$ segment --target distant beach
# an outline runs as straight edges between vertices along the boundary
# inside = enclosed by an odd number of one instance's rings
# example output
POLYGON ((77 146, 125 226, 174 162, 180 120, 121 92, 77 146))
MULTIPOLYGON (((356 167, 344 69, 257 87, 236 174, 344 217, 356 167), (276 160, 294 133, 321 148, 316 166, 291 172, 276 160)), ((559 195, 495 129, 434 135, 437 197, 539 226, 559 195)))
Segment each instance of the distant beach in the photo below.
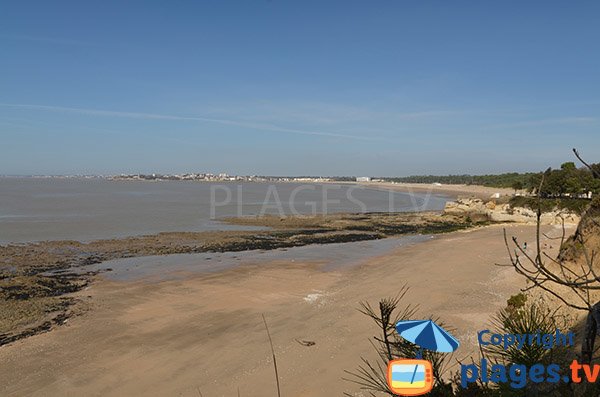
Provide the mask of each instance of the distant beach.
POLYGON ((463 185, 441 184, 402 183, 378 182, 374 182, 364 183, 363 181, 362 186, 383 188, 406 193, 426 193, 438 195, 443 195, 454 198, 461 197, 475 197, 485 200, 489 200, 493 195, 498 194, 501 196, 509 196, 515 193, 514 189, 504 188, 498 188, 479 185, 463 185))

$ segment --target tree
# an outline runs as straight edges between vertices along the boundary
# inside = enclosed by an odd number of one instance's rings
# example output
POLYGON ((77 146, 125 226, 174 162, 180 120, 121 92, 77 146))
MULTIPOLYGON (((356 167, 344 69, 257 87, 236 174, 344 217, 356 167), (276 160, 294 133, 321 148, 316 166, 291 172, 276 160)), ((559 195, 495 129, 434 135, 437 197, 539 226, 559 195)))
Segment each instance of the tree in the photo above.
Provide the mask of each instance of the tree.
POLYGON ((577 170, 577 168, 574 162, 566 162, 561 165, 561 170, 569 172, 572 172, 577 170))
POLYGON ((513 182, 511 187, 514 189, 516 195, 517 191, 524 189, 524 185, 523 182, 519 181, 514 181, 516 182, 513 182))
POLYGON ((562 163, 560 174, 560 179, 562 183, 563 193, 573 194, 577 194, 581 193, 582 189, 582 180, 583 172, 577 169, 577 168, 573 162, 562 163))

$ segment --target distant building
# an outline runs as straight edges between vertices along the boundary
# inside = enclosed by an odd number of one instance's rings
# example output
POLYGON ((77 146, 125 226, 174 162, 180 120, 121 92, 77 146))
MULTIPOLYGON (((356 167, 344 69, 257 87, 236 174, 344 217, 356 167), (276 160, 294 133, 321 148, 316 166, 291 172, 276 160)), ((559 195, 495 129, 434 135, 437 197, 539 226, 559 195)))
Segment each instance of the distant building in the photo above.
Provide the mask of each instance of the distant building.
POLYGON ((356 181, 359 182, 369 182, 371 181, 371 177, 356 177, 356 181))

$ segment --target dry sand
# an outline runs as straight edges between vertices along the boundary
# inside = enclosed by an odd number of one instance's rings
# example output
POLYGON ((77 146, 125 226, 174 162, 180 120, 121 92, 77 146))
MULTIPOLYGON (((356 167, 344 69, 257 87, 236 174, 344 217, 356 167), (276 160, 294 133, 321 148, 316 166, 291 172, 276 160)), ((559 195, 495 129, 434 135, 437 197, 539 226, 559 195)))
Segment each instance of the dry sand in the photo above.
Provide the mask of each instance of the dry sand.
MULTIPOLYGON (((242 396, 276 396, 270 350, 261 316, 264 312, 269 324, 276 351, 283 396, 334 396, 346 391, 361 395, 357 386, 342 380, 345 370, 353 370, 360 362, 360 357, 375 358, 369 339, 377 330, 369 320, 357 311, 359 301, 367 300, 375 304, 380 298, 395 295, 404 283, 411 287, 405 303, 419 303, 423 317, 438 316, 457 329, 456 335, 462 344, 455 356, 461 359, 473 353, 476 331, 484 328, 493 312, 504 306, 509 295, 517 293, 523 282, 511 268, 493 266, 496 262, 508 263, 500 225, 436 236, 430 241, 398 249, 350 269, 324 273, 316 263, 278 262, 240 267, 217 274, 185 277, 181 280, 155 283, 102 281, 77 294, 91 302, 93 309, 51 332, 31 337, 0 348, 0 396, 200 396, 209 397, 237 395, 238 386, 242 396), (315 346, 301 346, 295 339, 315 341, 315 346)), ((533 226, 508 225, 509 232, 531 242, 535 232, 533 226)))
POLYGON ((506 188, 496 188, 477 185, 440 184, 440 185, 417 183, 400 183, 378 182, 371 182, 367 183, 360 183, 360 185, 395 190, 410 193, 423 193, 442 194, 453 198, 462 197, 476 197, 485 200, 489 200, 494 194, 498 193, 502 196, 509 196, 513 195, 515 190, 506 188))

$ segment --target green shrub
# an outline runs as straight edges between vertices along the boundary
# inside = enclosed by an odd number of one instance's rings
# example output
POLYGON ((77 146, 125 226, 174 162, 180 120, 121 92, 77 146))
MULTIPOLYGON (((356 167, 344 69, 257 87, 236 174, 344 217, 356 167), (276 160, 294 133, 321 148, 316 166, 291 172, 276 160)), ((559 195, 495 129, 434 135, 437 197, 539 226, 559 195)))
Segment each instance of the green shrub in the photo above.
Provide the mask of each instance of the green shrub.
POLYGON ((532 210, 537 211, 539 204, 542 212, 550 212, 556 210, 566 210, 581 214, 590 204, 590 199, 568 198, 544 198, 538 201, 538 197, 514 196, 509 202, 512 208, 519 207, 528 208, 532 210))

